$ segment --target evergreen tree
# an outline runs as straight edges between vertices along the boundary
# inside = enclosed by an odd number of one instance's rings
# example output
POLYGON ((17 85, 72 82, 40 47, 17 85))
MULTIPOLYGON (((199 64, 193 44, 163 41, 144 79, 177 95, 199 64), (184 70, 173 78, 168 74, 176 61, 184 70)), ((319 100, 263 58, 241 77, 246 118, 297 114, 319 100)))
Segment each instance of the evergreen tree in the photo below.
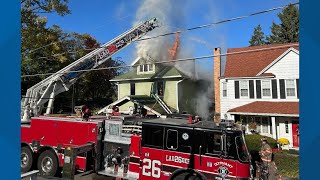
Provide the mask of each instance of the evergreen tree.
POLYGON ((293 5, 289 5, 289 6, 283 9, 281 13, 277 14, 281 22, 279 25, 273 22, 272 26, 271 27, 271 35, 267 37, 267 41, 271 44, 286 43, 298 42, 299 40, 299 8, 293 5))
POLYGON ((260 25, 260 23, 255 29, 254 27, 254 31, 250 41, 249 40, 250 46, 257 46, 266 44, 266 43, 265 39, 264 34, 260 25))

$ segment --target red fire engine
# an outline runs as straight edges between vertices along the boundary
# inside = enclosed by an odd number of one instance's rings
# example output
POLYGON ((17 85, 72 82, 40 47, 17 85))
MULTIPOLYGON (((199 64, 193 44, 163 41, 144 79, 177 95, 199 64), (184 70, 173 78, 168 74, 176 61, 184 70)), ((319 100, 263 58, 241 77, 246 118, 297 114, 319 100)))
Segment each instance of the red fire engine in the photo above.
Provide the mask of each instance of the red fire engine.
MULTIPOLYGON (((84 171, 93 170, 97 173, 109 176, 120 177, 124 179, 178 179, 188 177, 192 179, 251 179, 250 166, 250 158, 244 140, 242 131, 226 127, 217 126, 213 122, 193 120, 184 116, 164 118, 140 118, 133 116, 118 116, 112 117, 105 116, 87 117, 91 112, 83 110, 83 118, 54 117, 48 115, 52 112, 54 97, 58 94, 68 90, 85 71, 99 67, 102 63, 134 41, 140 38, 158 26, 155 18, 140 24, 117 37, 96 50, 93 51, 35 85, 29 88, 21 103, 22 107, 21 142, 21 172, 27 172, 33 169, 38 169, 42 175, 49 176, 61 175, 66 179, 73 179, 76 171, 84 171), (46 116, 40 116, 46 102, 46 116)), ((112 115, 119 115, 117 112, 112 115)))
POLYGON ((72 179, 76 170, 86 171, 91 169, 99 174, 127 179, 177 179, 188 177, 198 179, 251 179, 251 172, 250 157, 246 147, 242 131, 222 125, 218 126, 212 121, 202 121, 190 122, 189 118, 181 117, 144 119, 135 118, 128 120, 120 117, 106 118, 92 118, 87 121, 82 121, 72 118, 37 117, 31 119, 30 125, 23 125, 21 131, 22 146, 21 153, 21 167, 23 171, 29 171, 35 164, 42 175, 54 176, 58 174, 62 167, 63 177, 72 179))

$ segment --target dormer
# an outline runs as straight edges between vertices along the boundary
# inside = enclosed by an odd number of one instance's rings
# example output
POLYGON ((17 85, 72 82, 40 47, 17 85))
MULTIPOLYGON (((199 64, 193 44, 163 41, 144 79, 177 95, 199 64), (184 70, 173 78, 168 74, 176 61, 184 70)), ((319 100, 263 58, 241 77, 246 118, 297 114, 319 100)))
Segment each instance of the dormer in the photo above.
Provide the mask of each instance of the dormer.
POLYGON ((136 66, 136 70, 137 74, 154 74, 155 72, 155 64, 153 62, 143 59, 145 58, 139 57, 130 65, 135 66, 136 66))

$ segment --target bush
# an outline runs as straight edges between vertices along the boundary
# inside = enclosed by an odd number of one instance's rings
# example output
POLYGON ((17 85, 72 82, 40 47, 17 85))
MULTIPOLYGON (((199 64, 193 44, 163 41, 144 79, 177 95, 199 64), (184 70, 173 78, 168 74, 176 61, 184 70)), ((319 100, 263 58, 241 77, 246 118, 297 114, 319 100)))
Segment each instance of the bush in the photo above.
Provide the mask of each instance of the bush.
POLYGON ((246 135, 245 137, 246 143, 248 147, 249 152, 256 151, 260 151, 261 145, 261 138, 265 137, 266 139, 267 137, 268 144, 272 147, 270 148, 275 148, 279 147, 277 145, 277 141, 275 139, 268 137, 263 136, 258 134, 254 134, 250 135, 246 135))
POLYGON ((289 144, 289 140, 285 138, 280 138, 279 140, 278 138, 278 142, 281 146, 284 145, 288 145, 289 144))
POLYGON ((287 154, 285 153, 275 153, 275 155, 274 160, 276 164, 278 169, 278 173, 282 175, 283 176, 285 176, 293 178, 299 178, 299 156, 287 154))

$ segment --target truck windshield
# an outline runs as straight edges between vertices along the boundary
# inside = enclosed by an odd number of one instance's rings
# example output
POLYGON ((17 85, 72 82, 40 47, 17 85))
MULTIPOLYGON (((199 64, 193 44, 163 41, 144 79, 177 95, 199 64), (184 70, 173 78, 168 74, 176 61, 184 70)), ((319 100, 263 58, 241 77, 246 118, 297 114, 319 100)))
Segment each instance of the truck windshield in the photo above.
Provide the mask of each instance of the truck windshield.
POLYGON ((242 136, 238 136, 234 139, 236 140, 236 144, 238 157, 241 162, 249 162, 249 157, 247 148, 245 144, 242 136))

